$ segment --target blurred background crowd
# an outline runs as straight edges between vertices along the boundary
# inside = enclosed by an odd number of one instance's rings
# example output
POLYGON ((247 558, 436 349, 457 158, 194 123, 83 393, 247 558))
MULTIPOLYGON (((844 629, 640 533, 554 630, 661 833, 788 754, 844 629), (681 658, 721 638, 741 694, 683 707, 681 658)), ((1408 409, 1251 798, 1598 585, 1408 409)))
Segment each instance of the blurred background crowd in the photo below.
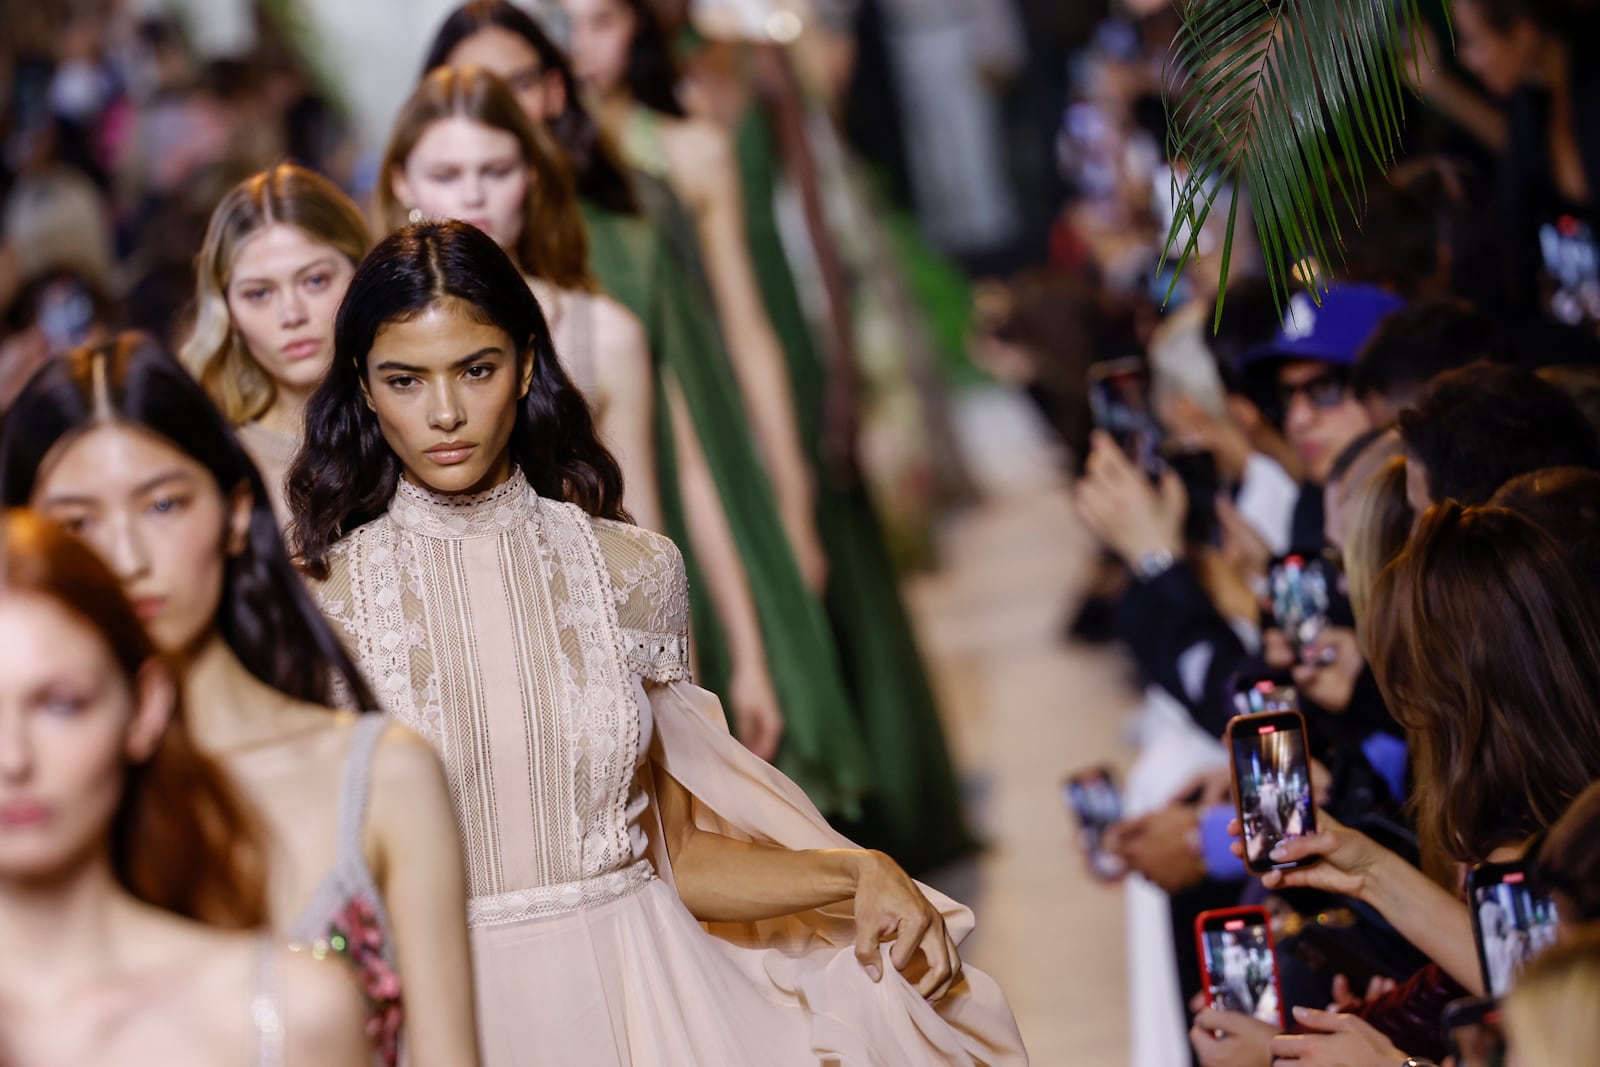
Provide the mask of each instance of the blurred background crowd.
MULTIPOLYGON (((1127 1024, 1102 1061, 1155 1067, 1304 1061, 1398 1067, 1405 1056, 1444 1058, 1446 1006, 1485 995, 1482 920, 1471 923, 1464 869, 1488 862, 1537 864, 1557 889, 1561 922, 1576 930, 1594 915, 1595 778, 1600 778, 1600 213, 1600 22, 1580 0, 1470 0, 1424 5, 1398 157, 1342 222, 1329 291, 1274 294, 1250 226, 1208 222, 1181 277, 1164 257, 1186 160, 1170 157, 1168 104, 1187 75, 1169 57, 1182 12, 1164 0, 653 0, 678 57, 687 108, 742 135, 749 96, 767 102, 767 198, 796 278, 800 313, 827 369, 819 470, 859 468, 895 572, 910 583, 924 651, 936 660, 955 601, 926 591, 951 566, 950 518, 990 506, 995 470, 1036 459, 1016 434, 1044 449, 1047 482, 1078 510, 1029 533, 1041 551, 1073 555, 1072 579, 1039 638, 1115 674, 1116 684, 1032 692, 1023 718, 1056 723, 1050 787, 1028 794, 1046 831, 1030 847, 1071 851, 1053 781, 1104 761, 1107 798, 1080 805, 1087 860, 1062 898, 1087 944, 980 941, 981 961, 1009 988, 1038 1063, 1073 1063, 1073 1034, 1054 1032, 1049 984, 1018 995, 1005 957, 1047 957, 1068 973, 1058 999, 1085 998, 1127 1024), (1299 845, 1317 864, 1263 877, 1236 856, 1238 803, 1225 740, 1238 695, 1265 678, 1298 690, 1319 828, 1299 845), (1207 1010, 1210 976, 1195 949, 1196 916, 1236 905, 1265 906, 1275 937, 1280 1020, 1207 1010), (1328 585, 1304 631, 1272 594, 1286 557, 1311 562, 1328 585), (808 198, 821 205, 832 247, 822 258, 802 239, 808 198), (831 255, 841 258, 847 323, 830 317, 831 255), (748 44, 785 57, 781 79, 739 50, 748 44), (1126 916, 1126 939, 1107 940, 1106 915, 1126 916), (1286 1011, 1334 1007, 1353 1023, 1286 1011)), ((0 0, 0 410, 51 357, 125 327, 148 331, 176 351, 193 328, 196 257, 219 199, 245 177, 286 159, 325 175, 365 208, 378 195, 389 130, 451 5, 443 0, 0 0)), ((1575 1064, 1600 1058, 1600 949, 1580 930, 1512 1003, 1525 1064, 1575 1064)), ((970 818, 988 840, 1023 849, 985 795, 1011 758, 980 741, 985 720, 950 721, 970 818)), ((926 834, 884 829, 908 867, 935 872, 973 850, 958 812, 926 834)), ((943 876, 989 900, 1015 899, 958 864, 943 876)), ((555 3, 525 5, 561 44, 572 29, 555 3)), ((961 703, 939 663, 932 665, 945 704, 961 703)))

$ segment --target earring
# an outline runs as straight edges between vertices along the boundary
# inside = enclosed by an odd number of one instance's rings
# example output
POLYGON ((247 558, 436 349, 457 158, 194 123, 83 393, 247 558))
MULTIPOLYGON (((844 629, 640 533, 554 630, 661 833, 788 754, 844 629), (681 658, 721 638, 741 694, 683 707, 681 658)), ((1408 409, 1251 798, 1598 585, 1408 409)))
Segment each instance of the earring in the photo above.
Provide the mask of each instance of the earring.
POLYGON ((407 217, 409 223, 414 225, 420 223, 423 219, 423 214, 419 208, 412 207, 409 212, 407 217))

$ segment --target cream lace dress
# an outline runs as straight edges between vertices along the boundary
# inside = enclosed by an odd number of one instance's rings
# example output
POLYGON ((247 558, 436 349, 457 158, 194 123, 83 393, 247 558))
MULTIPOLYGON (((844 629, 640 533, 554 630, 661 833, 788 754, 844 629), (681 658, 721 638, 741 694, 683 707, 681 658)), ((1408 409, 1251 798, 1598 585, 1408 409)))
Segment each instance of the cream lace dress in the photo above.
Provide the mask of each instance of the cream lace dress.
MULTIPOLYGON (((485 1065, 659 1066, 1021 1064, 1027 1060, 1009 1008, 993 980, 969 967, 958 990, 934 1009, 886 961, 884 981, 872 984, 854 958, 849 905, 757 924, 699 924, 676 895, 654 805, 654 774, 669 773, 696 797, 696 820, 720 833, 797 848, 846 847, 796 786, 731 739, 715 697, 691 685, 687 665, 687 589, 681 557, 670 540, 632 526, 591 518, 574 506, 540 499, 520 475, 483 495, 440 497, 402 482, 386 514, 353 531, 336 549, 332 575, 318 590, 325 610, 343 631, 389 712, 430 740, 444 759, 467 860, 478 1017, 485 1065)), ((928 889, 958 942, 972 929, 971 912, 928 889)))

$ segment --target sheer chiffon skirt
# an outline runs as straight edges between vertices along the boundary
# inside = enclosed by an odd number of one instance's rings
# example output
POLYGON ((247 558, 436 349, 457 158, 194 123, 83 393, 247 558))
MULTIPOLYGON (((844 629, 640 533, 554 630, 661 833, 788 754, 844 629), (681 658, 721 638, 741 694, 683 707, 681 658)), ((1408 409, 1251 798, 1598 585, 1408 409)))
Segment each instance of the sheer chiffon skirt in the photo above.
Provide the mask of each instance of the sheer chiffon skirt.
MULTIPOLYGON (((756 924, 699 924, 677 895, 658 827, 647 827, 655 876, 629 895, 580 910, 471 931, 484 1067, 567 1064, 595 1067, 902 1067, 941 1065, 1017 1067, 1028 1062, 1008 1006, 992 979, 972 967, 940 1005, 929 1005, 891 964, 883 945, 880 982, 872 983, 853 954, 853 922, 833 908, 756 924)), ((798 788, 729 737, 715 698, 691 685, 654 686, 648 696, 656 728, 650 759, 695 796, 695 821, 730 836, 796 848, 847 847, 798 788)), ((971 912, 924 886, 958 943, 971 931, 971 912)))

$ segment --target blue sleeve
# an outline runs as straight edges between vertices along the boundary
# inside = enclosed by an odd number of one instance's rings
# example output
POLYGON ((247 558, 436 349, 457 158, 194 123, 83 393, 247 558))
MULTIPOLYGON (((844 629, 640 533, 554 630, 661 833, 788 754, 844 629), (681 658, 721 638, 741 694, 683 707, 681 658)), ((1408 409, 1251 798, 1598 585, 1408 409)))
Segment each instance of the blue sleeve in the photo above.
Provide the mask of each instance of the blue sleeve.
POLYGON ((1230 848, 1232 838, 1227 832, 1227 825, 1236 814, 1233 806, 1224 804, 1210 807, 1200 812, 1199 823, 1202 856, 1210 879, 1222 881, 1244 880, 1248 873, 1241 859, 1233 855, 1230 848))
POLYGON ((1405 799, 1405 782, 1408 754, 1406 743, 1393 735, 1380 731, 1374 731, 1361 742, 1361 749, 1374 771, 1379 774, 1389 789, 1392 797, 1402 803, 1405 799))

